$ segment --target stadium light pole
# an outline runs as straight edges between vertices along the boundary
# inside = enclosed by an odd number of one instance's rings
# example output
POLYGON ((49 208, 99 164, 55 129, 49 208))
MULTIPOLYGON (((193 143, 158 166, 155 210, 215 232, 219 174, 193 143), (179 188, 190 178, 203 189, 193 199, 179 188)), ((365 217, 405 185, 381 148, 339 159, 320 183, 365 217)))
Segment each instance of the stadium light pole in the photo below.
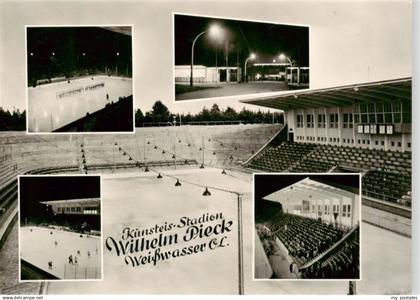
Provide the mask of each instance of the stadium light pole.
POLYGON ((251 53, 249 57, 245 60, 244 67, 244 71, 245 81, 248 82, 247 77, 247 64, 248 60, 254 60, 256 57, 257 56, 253 53, 251 53))
POLYGON ((116 52, 116 57, 115 72, 117 76, 118 70, 118 58, 120 54, 119 52, 116 52))
POLYGON ((239 295, 243 295, 244 293, 244 279, 243 258, 243 245, 242 218, 242 194, 240 193, 235 193, 237 197, 237 206, 238 212, 237 210, 238 218, 238 283, 239 295))
POLYGON ((209 32, 209 34, 216 37, 221 35, 221 29, 219 25, 215 24, 214 24, 210 26, 210 28, 198 34, 194 39, 192 45, 191 54, 191 58, 190 77, 190 86, 193 86, 193 75, 194 57, 194 50, 195 44, 199 37, 203 35, 208 32, 209 32))

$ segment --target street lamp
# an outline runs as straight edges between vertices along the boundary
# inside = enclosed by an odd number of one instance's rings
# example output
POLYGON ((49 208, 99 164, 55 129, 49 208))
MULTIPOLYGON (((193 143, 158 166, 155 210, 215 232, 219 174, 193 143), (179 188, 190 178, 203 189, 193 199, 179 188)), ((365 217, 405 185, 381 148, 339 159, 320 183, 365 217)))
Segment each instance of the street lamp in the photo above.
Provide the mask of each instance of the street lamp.
POLYGON ((279 59, 281 60, 285 60, 287 59, 291 67, 292 67, 292 63, 289 57, 282 53, 279 55, 279 59))
POLYGON ((199 37, 208 32, 209 32, 210 35, 216 37, 220 36, 222 31, 219 25, 215 24, 214 24, 210 26, 210 28, 198 34, 194 39, 192 44, 191 57, 190 79, 190 86, 193 86, 193 74, 194 56, 194 47, 196 42, 199 37))
POLYGON ((257 56, 253 53, 251 53, 249 57, 245 60, 244 67, 244 74, 246 83, 248 81, 247 78, 247 64, 248 60, 254 60, 256 57, 257 56))
MULTIPOLYGON (((279 55, 279 59, 284 61, 284 60, 288 59, 287 60, 289 63, 291 68, 293 66, 292 62, 288 56, 287 56, 283 53, 282 53, 279 55)), ((286 70, 286 76, 285 74, 286 78, 285 81, 287 84, 287 67, 286 70)), ((291 69, 291 73, 292 75, 292 71, 291 69)))

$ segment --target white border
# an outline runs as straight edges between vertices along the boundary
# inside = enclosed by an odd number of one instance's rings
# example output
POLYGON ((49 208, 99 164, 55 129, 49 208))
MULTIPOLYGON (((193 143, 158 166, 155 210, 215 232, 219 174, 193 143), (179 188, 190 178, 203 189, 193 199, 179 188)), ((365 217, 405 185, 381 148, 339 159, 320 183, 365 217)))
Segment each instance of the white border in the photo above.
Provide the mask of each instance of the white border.
POLYGON ((347 282, 354 281, 362 281, 362 245, 361 241, 362 235, 362 193, 362 178, 361 173, 277 173, 279 172, 271 173, 267 172, 261 173, 254 173, 252 174, 253 178, 252 205, 252 247, 252 281, 271 281, 275 282, 277 281, 286 282, 293 281, 298 282, 311 281, 324 282, 335 281, 339 282, 343 281, 347 282), (293 279, 284 279, 278 278, 272 279, 268 278, 258 279, 255 278, 255 175, 270 175, 299 176, 306 176, 304 175, 313 176, 332 176, 339 175, 343 176, 358 175, 359 179, 359 279, 293 279))
POLYGON ((105 24, 85 25, 81 24, 75 25, 64 25, 58 24, 54 25, 48 24, 50 25, 25 25, 25 42, 25 79, 26 101, 26 134, 31 135, 51 135, 90 134, 135 134, 136 125, 135 122, 135 79, 134 72, 135 68, 134 43, 133 39, 134 33, 134 24, 105 24), (28 123, 29 125, 28 102, 28 58, 27 49, 28 51, 27 42, 27 28, 42 28, 44 27, 106 27, 131 27, 131 44, 132 74, 131 78, 132 82, 132 92, 133 98, 132 102, 133 120, 133 127, 132 131, 114 132, 103 131, 103 132, 92 131, 88 132, 82 131, 84 132, 29 132, 28 123))
POLYGON ((29 175, 17 175, 18 187, 18 221, 18 251, 19 255, 18 260, 18 282, 82 282, 99 281, 103 281, 104 277, 104 259, 103 238, 104 234, 103 227, 103 182, 101 174, 66 174, 36 175, 31 174, 29 175), (99 177, 100 193, 100 220, 101 236, 100 240, 101 244, 101 279, 57 279, 35 280, 29 280, 31 279, 23 280, 21 278, 21 257, 20 229, 20 178, 23 177, 84 177, 99 177))
POLYGON ((217 97, 213 97, 194 99, 190 99, 176 100, 175 87, 175 15, 180 15, 194 17, 210 18, 231 21, 239 21, 261 23, 275 25, 294 26, 298 27, 299 26, 308 28, 308 66, 310 71, 309 80, 309 88, 296 89, 295 91, 306 91, 310 90, 311 84, 310 49, 311 25, 292 23, 283 23, 273 22, 251 19, 243 19, 239 18, 225 17, 210 15, 205 15, 188 13, 184 13, 173 11, 172 14, 172 81, 171 89, 172 87, 172 103, 185 103, 190 101, 227 100, 234 100, 238 101, 243 100, 248 100, 281 95, 295 90, 286 90, 275 92, 256 93, 250 94, 236 95, 232 95, 217 97))

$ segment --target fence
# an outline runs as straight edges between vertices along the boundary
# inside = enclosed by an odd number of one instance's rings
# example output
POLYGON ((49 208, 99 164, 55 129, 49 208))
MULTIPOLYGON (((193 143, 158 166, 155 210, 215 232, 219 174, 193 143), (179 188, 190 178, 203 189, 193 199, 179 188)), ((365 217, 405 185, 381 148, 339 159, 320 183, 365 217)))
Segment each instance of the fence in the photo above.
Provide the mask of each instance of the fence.
POLYGON ((101 267, 83 267, 79 266, 76 264, 65 264, 64 267, 64 275, 63 279, 101 279, 102 276, 101 271, 101 267))

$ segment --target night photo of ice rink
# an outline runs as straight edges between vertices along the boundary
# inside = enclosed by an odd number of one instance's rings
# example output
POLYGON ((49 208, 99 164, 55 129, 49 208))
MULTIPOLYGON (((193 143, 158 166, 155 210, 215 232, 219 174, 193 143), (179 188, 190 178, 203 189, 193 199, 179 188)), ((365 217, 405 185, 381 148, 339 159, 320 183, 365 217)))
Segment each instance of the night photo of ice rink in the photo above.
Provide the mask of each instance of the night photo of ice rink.
POLYGON ((99 27, 27 27, 27 63, 28 89, 27 93, 28 121, 28 133, 67 132, 132 132, 134 127, 133 122, 132 46, 131 37, 131 27, 127 26, 99 27))
POLYGON ((20 226, 19 230, 20 250, 20 279, 24 281, 39 280, 97 280, 102 278, 101 214, 100 191, 100 176, 23 176, 19 178, 20 196, 20 226))

